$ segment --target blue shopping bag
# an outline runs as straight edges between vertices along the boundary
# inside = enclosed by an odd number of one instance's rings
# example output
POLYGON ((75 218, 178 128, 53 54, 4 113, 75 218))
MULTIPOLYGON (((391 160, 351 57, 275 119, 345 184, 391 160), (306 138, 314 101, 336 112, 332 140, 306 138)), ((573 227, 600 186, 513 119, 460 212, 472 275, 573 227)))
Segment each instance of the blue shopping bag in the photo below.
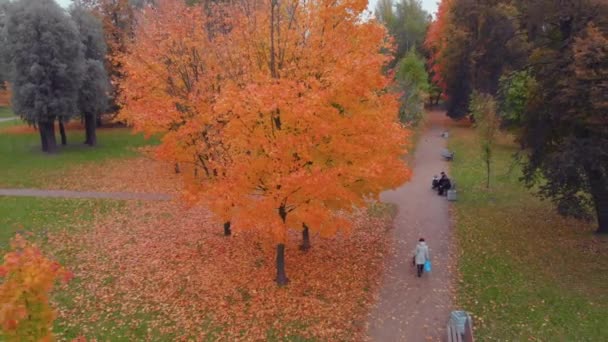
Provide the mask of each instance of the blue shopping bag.
POLYGON ((431 262, 428 260, 427 260, 424 265, 424 271, 427 272, 431 272, 431 262))

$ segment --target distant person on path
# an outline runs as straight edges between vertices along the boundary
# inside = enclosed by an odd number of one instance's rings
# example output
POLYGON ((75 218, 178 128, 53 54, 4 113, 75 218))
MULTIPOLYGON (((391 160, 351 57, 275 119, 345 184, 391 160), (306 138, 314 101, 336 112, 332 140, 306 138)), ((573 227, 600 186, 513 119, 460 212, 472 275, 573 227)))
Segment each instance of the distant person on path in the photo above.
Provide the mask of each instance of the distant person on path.
POLYGON ((418 277, 421 277, 423 272, 426 261, 430 261, 429 250, 424 238, 420 238, 418 243, 414 251, 414 255, 413 260, 417 268, 417 273, 418 277))

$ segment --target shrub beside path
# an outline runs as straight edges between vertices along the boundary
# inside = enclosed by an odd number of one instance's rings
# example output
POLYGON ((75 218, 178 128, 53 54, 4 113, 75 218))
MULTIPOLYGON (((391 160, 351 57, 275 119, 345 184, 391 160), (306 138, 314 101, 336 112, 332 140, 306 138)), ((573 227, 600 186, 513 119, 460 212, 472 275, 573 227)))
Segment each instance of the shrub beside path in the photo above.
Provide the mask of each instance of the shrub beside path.
POLYGON ((445 171, 449 175, 447 163, 443 161, 440 152, 446 145, 445 139, 439 136, 444 131, 445 112, 430 112, 428 123, 417 144, 413 164, 413 176, 410 182, 393 191, 384 192, 381 197, 382 201, 393 203, 399 208, 392 231, 394 246, 386 260, 386 267, 376 306, 371 312, 368 323, 368 335, 372 341, 443 341, 445 337, 447 320, 452 307, 452 287, 455 274, 451 225, 448 212, 449 206, 445 197, 438 196, 436 192, 431 190, 432 175, 445 171), (412 265, 412 254, 419 237, 424 237, 429 245, 432 263, 432 272, 418 278, 412 265))

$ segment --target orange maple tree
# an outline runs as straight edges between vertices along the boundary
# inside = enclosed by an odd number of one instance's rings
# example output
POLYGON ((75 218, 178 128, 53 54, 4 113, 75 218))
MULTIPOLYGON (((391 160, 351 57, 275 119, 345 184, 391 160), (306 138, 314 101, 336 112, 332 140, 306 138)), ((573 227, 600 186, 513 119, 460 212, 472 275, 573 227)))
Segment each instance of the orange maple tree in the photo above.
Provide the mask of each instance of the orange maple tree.
POLYGON ((59 264, 46 258, 37 247, 26 240, 18 234, 11 242, 12 251, 8 252, 4 257, 4 262, 0 267, 0 275, 3 279, 0 288, 0 322, 2 330, 2 336, 9 341, 43 341, 52 340, 51 328, 55 315, 49 303, 49 293, 57 279, 68 281, 71 277, 71 273, 67 271, 59 264))
POLYGON ((452 0, 442 0, 439 4, 436 17, 429 26, 424 44, 429 53, 428 65, 433 74, 432 79, 433 83, 440 87, 445 93, 446 89, 445 73, 446 69, 445 60, 443 59, 447 45, 447 40, 450 36, 448 33, 450 22, 450 13, 452 6, 452 0))
POLYGON ((314 232, 330 236, 341 230, 348 231, 351 225, 348 214, 376 197, 385 189, 398 186, 408 179, 410 172, 401 158, 407 151, 409 132, 397 120, 398 102, 396 96, 387 90, 392 80, 381 71, 390 58, 380 52, 389 48, 385 30, 375 22, 360 20, 368 1, 362 0, 301 2, 269 0, 219 4, 212 11, 174 1, 157 2, 157 7, 144 9, 133 45, 123 60, 127 76, 123 86, 123 108, 120 117, 133 125, 136 130, 163 135, 158 157, 193 166, 198 172, 187 172, 186 196, 192 200, 204 202, 223 219, 230 219, 235 229, 255 229, 270 232, 275 238, 277 250, 277 281, 280 285, 288 283, 284 261, 285 243, 288 229, 301 229, 303 221, 314 232))

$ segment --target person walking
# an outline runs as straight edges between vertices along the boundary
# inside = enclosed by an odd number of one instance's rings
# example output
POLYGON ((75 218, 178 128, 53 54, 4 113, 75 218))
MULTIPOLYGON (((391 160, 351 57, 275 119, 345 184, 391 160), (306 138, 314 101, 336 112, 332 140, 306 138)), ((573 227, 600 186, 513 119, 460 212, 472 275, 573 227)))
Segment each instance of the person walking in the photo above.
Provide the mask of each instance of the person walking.
POLYGON ((427 261, 430 261, 429 249, 426 243, 424 238, 420 238, 418 243, 414 251, 413 262, 417 268, 417 273, 418 277, 421 277, 424 270, 424 266, 427 261))

